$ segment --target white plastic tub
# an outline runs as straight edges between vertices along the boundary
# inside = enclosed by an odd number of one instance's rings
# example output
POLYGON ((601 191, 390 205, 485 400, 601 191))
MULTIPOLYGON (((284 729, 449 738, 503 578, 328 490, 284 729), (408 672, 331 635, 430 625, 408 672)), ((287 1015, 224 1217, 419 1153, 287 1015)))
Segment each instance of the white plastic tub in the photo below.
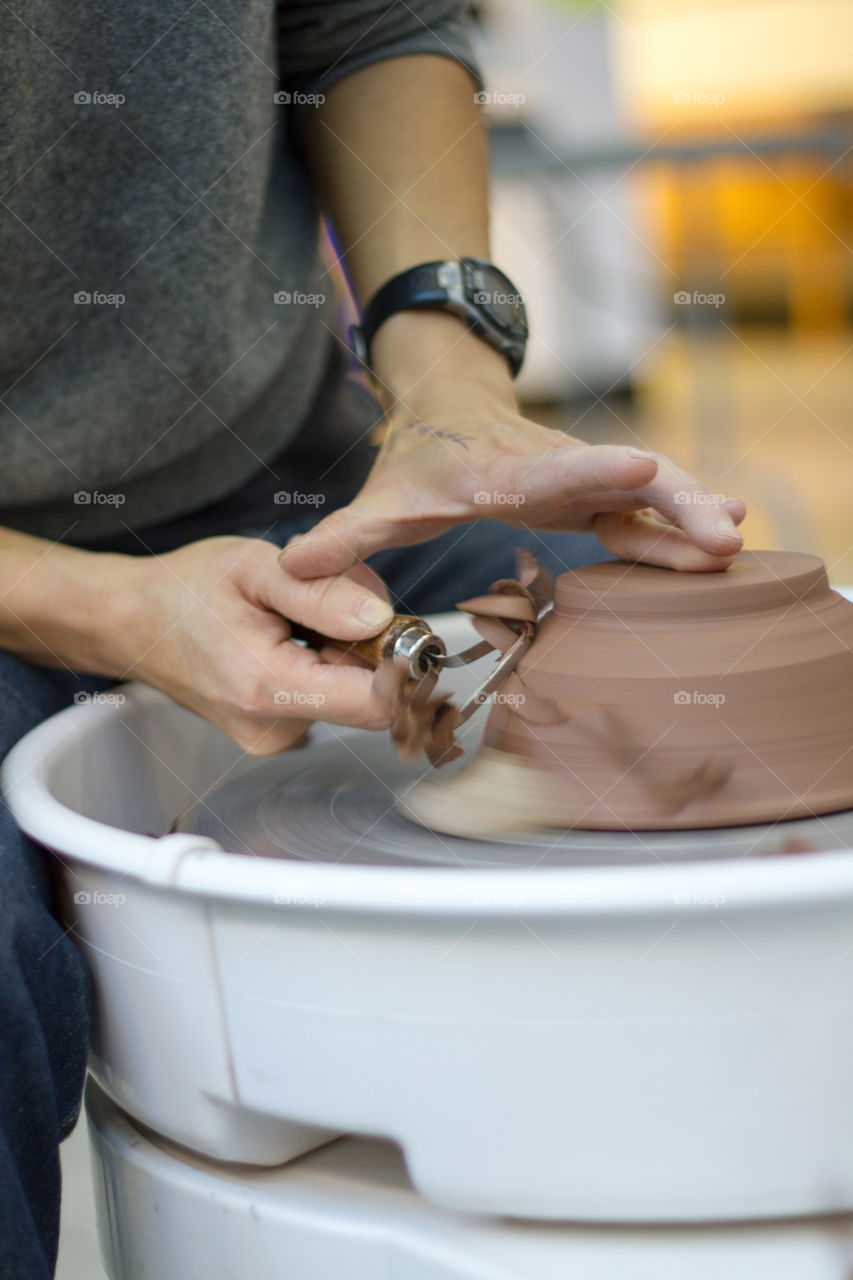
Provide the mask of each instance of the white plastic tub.
POLYGON ((111 1280, 265 1280, 286 1276, 287 1280, 559 1280, 849 1280, 853 1266, 853 1219, 842 1217, 755 1224, 664 1226, 561 1225, 526 1223, 459 1215, 436 1207, 414 1193, 395 1147, 377 1140, 349 1137, 274 1170, 222 1165, 191 1154, 137 1128, 90 1083, 87 1102, 104 1261, 111 1280))
MULTIPOLYGON (((435 1202, 462 1210, 556 1219, 631 1221, 758 1218, 849 1209, 853 1201, 853 854, 836 849, 807 856, 634 866, 484 869, 317 864, 230 854, 198 836, 154 837, 229 772, 252 766, 223 734, 148 688, 127 687, 124 703, 75 706, 37 728, 13 750, 2 772, 9 803, 22 826, 64 860, 69 921, 95 972, 98 999, 91 1067, 100 1084, 128 1113, 177 1142, 217 1158, 272 1165, 347 1131, 389 1137, 401 1144, 416 1188, 435 1202)), ((464 643, 464 622, 437 624, 452 643, 464 643)), ((362 735, 350 732, 346 740, 357 755, 362 735)))

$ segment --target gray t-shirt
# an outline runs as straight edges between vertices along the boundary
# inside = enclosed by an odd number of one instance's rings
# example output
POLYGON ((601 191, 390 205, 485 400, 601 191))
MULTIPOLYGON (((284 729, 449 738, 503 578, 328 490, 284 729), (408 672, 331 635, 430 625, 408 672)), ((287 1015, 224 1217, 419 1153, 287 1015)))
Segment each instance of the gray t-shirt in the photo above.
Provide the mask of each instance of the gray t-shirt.
POLYGON ((317 254, 318 216, 296 140, 295 126, 316 95, 355 70, 388 57, 424 52, 454 58, 473 70, 463 0, 311 0, 302 3, 270 0, 159 0, 44 0, 21 17, 2 17, 0 144, 0 213, 2 296, 0 315, 0 524, 72 542, 169 519, 230 493, 287 445, 315 395, 332 343, 331 285, 317 254))

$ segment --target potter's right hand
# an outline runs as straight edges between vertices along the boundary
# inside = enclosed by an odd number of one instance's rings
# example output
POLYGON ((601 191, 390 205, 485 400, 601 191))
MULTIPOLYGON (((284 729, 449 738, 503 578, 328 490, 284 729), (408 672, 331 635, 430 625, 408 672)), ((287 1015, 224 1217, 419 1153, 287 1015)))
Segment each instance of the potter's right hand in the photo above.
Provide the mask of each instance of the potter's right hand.
POLYGON ((271 755, 299 742, 313 720, 374 729, 388 727, 387 713, 372 691, 372 672, 333 648, 315 652, 292 641, 288 619, 347 642, 377 634, 393 616, 380 580, 362 566, 347 575, 328 581, 302 581, 291 577, 278 562, 278 548, 264 541, 237 537, 203 539, 162 556, 130 561, 126 566, 126 635, 117 643, 126 669, 115 674, 142 679, 217 725, 252 755, 271 755))

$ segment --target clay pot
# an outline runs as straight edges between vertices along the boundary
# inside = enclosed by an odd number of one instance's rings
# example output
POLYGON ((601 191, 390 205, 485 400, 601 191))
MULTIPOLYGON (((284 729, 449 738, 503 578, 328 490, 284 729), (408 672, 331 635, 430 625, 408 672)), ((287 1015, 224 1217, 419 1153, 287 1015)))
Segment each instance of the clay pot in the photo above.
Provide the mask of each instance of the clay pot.
POLYGON ((692 574, 621 562, 594 565, 561 575, 555 586, 555 607, 517 670, 524 688, 554 704, 549 724, 530 719, 520 696, 498 700, 490 714, 478 758, 443 791, 437 779, 410 807, 419 821, 467 835, 545 826, 630 830, 727 826, 821 814, 853 806, 853 605, 829 588, 824 566, 817 557, 783 552, 744 552, 725 573, 692 574))

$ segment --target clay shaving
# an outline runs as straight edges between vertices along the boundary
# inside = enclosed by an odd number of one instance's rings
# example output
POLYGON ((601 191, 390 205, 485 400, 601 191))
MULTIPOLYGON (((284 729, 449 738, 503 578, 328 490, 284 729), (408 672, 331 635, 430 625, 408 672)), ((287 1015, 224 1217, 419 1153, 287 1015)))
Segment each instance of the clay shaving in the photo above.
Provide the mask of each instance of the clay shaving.
MULTIPOLYGON (((424 751, 433 767, 441 767, 463 754, 455 735, 459 711, 447 694, 432 694, 439 676, 436 670, 417 680, 387 660, 377 670, 374 680, 374 690, 389 707, 392 720, 390 734, 401 757, 409 760, 424 751)), ((537 619, 542 609, 553 598, 553 579, 531 553, 520 550, 517 554, 517 578, 504 578, 493 583, 488 594, 460 602, 457 607, 473 616, 475 629, 499 654, 505 652, 517 639, 520 631, 527 631, 531 640, 535 637, 537 619)), ((502 692, 518 694, 519 715, 533 723, 552 724, 566 718, 556 705, 525 688, 517 673, 512 671, 502 686, 502 692)))

